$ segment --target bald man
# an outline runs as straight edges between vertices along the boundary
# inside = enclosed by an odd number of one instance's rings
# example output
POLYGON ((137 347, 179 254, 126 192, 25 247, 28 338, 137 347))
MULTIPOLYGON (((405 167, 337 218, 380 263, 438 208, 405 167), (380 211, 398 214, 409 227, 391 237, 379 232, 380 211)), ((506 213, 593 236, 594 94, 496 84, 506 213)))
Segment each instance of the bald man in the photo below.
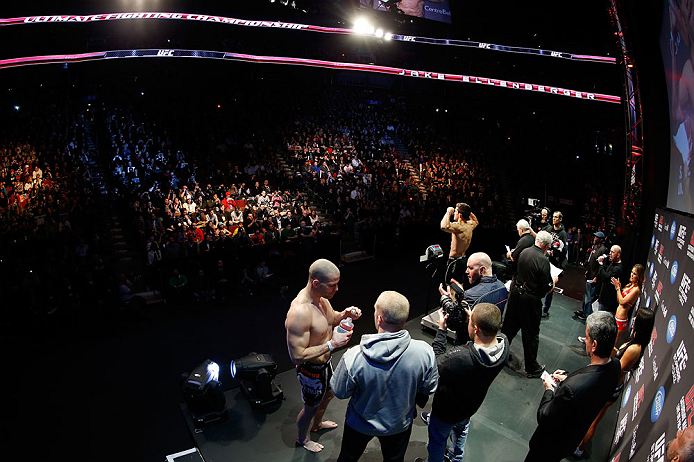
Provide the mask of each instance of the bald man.
POLYGON ((668 442, 666 450, 667 462, 694 462, 694 426, 691 426, 683 430, 677 432, 676 438, 668 442))
POLYGON ((311 440, 307 433, 312 420, 311 431, 329 430, 338 427, 334 421, 321 421, 326 409, 333 396, 329 383, 332 374, 331 355, 333 351, 346 345, 350 340, 352 332, 342 333, 337 328, 340 321, 348 317, 358 319, 361 315, 361 310, 353 306, 337 313, 332 307, 330 301, 337 292, 340 275, 339 269, 329 260, 319 259, 310 266, 308 282, 291 303, 285 323, 289 356, 297 367, 297 378, 301 384, 303 407, 296 420, 298 435, 295 443, 312 452, 320 452, 324 446, 311 440))
POLYGON ((618 306, 619 305, 614 287, 611 283, 611 278, 621 279, 623 272, 623 268, 621 258, 621 247, 617 245, 613 245, 610 249, 609 256, 609 261, 603 256, 598 257, 598 262, 600 266, 597 275, 597 280, 600 285, 598 299, 599 311, 608 311, 615 314, 618 306))
POLYGON ((392 461, 403 461, 410 437, 413 419, 416 414, 415 403, 422 408, 430 394, 434 393, 438 380, 438 372, 433 348, 424 341, 412 339, 404 326, 408 319, 410 306, 406 297, 394 291, 384 291, 375 302, 374 324, 378 333, 363 335, 359 346, 351 347, 341 358, 331 382, 335 395, 341 399, 350 399, 347 407, 343 437, 338 462, 357 461, 363 453, 369 441, 376 436, 380 441, 383 460, 392 461))
MULTIPOLYGON (((467 303, 470 309, 479 303, 490 303, 497 306, 502 314, 508 298, 508 291, 503 283, 493 274, 492 267, 492 261, 488 254, 482 252, 472 253, 468 259, 465 272, 470 286, 463 294, 463 301, 467 303)), ((464 344, 471 339, 468 335, 467 328, 456 332, 456 337, 455 344, 458 345, 464 344)), ((444 302, 443 298, 451 296, 450 290, 446 287, 440 284, 439 290, 442 297, 442 303, 444 302)), ((458 284, 462 289, 462 285, 453 278, 453 284, 458 284)))

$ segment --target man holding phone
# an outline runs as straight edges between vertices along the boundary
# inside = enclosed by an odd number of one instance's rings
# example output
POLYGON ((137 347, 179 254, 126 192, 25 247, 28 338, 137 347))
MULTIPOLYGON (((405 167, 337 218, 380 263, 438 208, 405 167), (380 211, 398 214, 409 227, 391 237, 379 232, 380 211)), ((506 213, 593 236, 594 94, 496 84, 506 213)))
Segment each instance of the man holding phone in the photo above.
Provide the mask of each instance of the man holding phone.
POLYGON ((583 437, 597 415, 613 392, 621 373, 620 362, 611 356, 617 333, 617 326, 612 313, 602 311, 591 314, 586 320, 585 347, 591 364, 569 374, 565 371, 559 369, 552 374, 543 374, 543 385, 545 389, 537 414, 538 426, 529 442, 529 451, 524 461, 559 462, 562 458, 570 456, 583 437))

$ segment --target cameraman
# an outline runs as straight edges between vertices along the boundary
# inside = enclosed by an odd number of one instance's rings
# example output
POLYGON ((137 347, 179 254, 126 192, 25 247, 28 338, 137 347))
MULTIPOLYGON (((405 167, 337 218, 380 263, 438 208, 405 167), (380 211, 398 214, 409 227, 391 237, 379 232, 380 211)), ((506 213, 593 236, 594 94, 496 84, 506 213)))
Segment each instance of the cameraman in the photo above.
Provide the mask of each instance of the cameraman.
MULTIPOLYGON (((540 210, 540 219, 537 223, 533 218, 532 222, 532 226, 531 231, 534 238, 539 231, 546 230, 546 228, 552 225, 550 222, 549 216, 551 212, 549 208, 545 207, 540 210)), ((531 217, 536 218, 535 213, 531 217)))
POLYGON ((447 313, 451 314, 449 324, 456 333, 456 346, 465 343, 470 339, 467 335, 467 329, 463 328, 469 323, 462 305, 472 308, 476 305, 483 302, 490 303, 498 307, 502 315, 508 295, 508 291, 502 282, 498 280, 496 275, 492 275, 492 260, 486 253, 478 252, 470 256, 467 263, 466 274, 471 287, 464 291, 460 283, 453 279, 450 287, 456 294, 456 301, 451 296, 450 290, 444 289, 443 283, 438 287, 441 295, 441 306, 447 313), (462 304, 458 301, 462 295, 462 304))
MULTIPOLYGON (((563 219, 563 214, 559 211, 554 211, 552 218, 552 224, 545 227, 544 231, 547 231, 552 236, 552 242, 547 254, 551 263, 558 268, 563 269, 567 266, 568 262, 567 254, 568 248, 567 242, 568 236, 562 223, 563 219)), ((541 317, 545 318, 549 317, 549 311, 552 301, 554 292, 552 291, 545 296, 543 311, 541 317)))
POLYGON ((448 316, 441 308, 439 312, 439 328, 432 345, 436 357, 439 374, 438 387, 434 396, 431 413, 423 412, 421 417, 428 425, 428 462, 440 462, 444 460, 444 453, 447 452, 449 460, 462 460, 471 417, 479 408, 484 400, 490 386, 507 361, 509 353, 509 344, 504 335, 498 332, 501 321, 500 313, 496 306, 488 303, 479 303, 471 312, 467 311, 469 322, 465 327, 473 341, 459 347, 455 347, 446 354, 446 336, 448 316), (452 442, 451 448, 446 448, 449 436, 452 442))

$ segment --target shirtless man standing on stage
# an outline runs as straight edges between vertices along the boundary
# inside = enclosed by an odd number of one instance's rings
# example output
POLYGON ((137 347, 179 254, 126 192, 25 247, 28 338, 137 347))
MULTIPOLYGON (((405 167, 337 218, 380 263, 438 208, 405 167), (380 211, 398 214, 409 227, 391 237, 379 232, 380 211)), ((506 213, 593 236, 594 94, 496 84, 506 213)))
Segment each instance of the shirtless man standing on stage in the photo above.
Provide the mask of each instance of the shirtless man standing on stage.
POLYGON ((340 321, 348 317, 358 319, 361 315, 361 309, 352 306, 340 312, 334 311, 329 300, 337 293, 340 276, 340 271, 332 262, 321 258, 310 265, 308 282, 291 303, 285 323, 289 356, 297 367, 297 378, 301 385, 303 408, 299 413, 296 421, 298 432, 296 443, 311 452, 320 452, 324 446, 311 440, 308 434, 309 424, 312 432, 336 428, 337 424, 332 421, 321 421, 326 409, 333 395, 329 385, 332 373, 331 354, 335 349, 345 346, 352 336, 352 332, 342 333, 337 330, 340 321))
POLYGON ((457 203, 455 209, 449 206, 440 224, 441 230, 451 234, 451 247, 444 280, 445 283, 450 283, 451 279, 455 279, 459 281, 465 281, 466 257, 466 252, 471 242, 473 230, 477 227, 479 223, 477 217, 472 213, 469 205, 465 203, 457 203), (451 215, 453 215, 453 222, 451 222, 451 215))

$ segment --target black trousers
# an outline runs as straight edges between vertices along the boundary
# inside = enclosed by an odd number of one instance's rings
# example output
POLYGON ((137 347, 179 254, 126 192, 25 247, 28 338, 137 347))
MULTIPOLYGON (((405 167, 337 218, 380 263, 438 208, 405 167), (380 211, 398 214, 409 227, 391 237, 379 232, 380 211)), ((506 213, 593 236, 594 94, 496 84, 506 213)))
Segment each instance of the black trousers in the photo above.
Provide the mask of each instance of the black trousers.
MULTIPOLYGON (((573 451, 572 449, 561 448, 546 439, 547 438, 538 437, 538 431, 536 430, 529 442, 529 451, 524 460, 524 462, 559 462, 566 457, 570 457, 573 451)), ((563 445, 560 442, 559 445, 563 445)))
POLYGON ((501 330, 507 337, 510 343, 518 332, 522 329, 522 338, 526 372, 533 373, 540 369, 540 365, 537 360, 537 356, 539 345, 539 339, 542 305, 542 298, 527 292, 528 291, 521 292, 518 288, 514 287, 509 295, 509 299, 505 311, 505 316, 503 325, 501 330))
MULTIPOLYGON (((345 424, 338 462, 349 462, 359 460, 369 442, 374 436, 362 434, 345 424)), ((410 437, 412 426, 411 424, 407 430, 396 434, 384 436, 377 436, 380 442, 382 454, 384 462, 403 462, 410 437)))
POLYGON ((470 284, 465 272, 467 268, 467 256, 463 256, 455 259, 449 257, 446 266, 446 271, 444 277, 444 283, 450 283, 451 278, 457 280, 465 289, 469 288, 470 284))

